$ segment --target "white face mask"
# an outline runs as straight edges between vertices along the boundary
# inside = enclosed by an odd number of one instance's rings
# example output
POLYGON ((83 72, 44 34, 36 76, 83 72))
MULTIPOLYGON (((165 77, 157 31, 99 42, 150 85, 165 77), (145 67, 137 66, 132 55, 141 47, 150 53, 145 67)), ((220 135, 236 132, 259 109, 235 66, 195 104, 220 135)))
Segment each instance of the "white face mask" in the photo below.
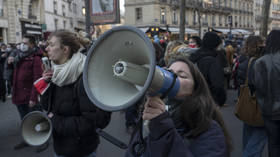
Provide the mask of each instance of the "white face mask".
POLYGON ((27 45, 23 43, 20 45, 20 49, 23 53, 24 52, 28 51, 28 45, 27 45))
POLYGON ((7 48, 6 51, 9 52, 11 51, 11 48, 7 48))

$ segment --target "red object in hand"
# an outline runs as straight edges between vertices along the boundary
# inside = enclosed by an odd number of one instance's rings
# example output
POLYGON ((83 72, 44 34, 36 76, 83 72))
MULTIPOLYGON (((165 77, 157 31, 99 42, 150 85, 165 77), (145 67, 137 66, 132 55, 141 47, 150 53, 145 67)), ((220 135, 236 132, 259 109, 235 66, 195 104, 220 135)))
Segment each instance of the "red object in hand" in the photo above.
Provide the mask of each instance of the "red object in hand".
POLYGON ((49 87, 49 83, 47 82, 46 81, 44 78, 42 78, 38 79, 38 80, 34 82, 34 85, 36 89, 39 93, 41 95, 43 95, 48 88, 49 87))

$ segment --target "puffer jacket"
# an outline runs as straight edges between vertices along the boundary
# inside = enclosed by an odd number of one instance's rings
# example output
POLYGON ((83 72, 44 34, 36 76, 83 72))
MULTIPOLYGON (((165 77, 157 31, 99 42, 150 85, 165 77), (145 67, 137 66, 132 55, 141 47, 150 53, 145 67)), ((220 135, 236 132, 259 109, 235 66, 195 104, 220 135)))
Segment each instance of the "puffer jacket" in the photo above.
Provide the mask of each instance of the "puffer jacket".
POLYGON ((99 137, 96 131, 97 127, 98 128, 104 129, 110 122, 111 112, 106 112, 96 107, 89 99, 85 91, 83 84, 82 77, 74 83, 60 87, 52 83, 46 92, 41 97, 41 105, 50 112, 51 112, 55 115, 51 118, 53 127, 53 133, 54 149, 57 155, 60 155, 70 157, 82 157, 87 155, 95 151, 99 143, 99 137))
MULTIPOLYGON (((143 157, 226 157, 227 155, 226 140, 223 132, 221 128, 217 122, 213 121, 208 129, 195 138, 189 139, 183 138, 175 127, 174 121, 170 118, 168 111, 162 114, 151 120, 149 125, 150 131, 149 135, 144 139, 146 144, 146 148, 144 152, 143 157)), ((132 138, 127 151, 125 157, 136 157, 135 153, 133 153, 134 147, 139 140, 140 136, 139 132, 136 132, 132 138)))
POLYGON ((255 76, 254 83, 256 87, 256 95, 258 102, 260 105, 263 115, 264 116, 269 119, 276 120, 280 120, 280 66, 280 52, 276 52, 278 53, 271 54, 267 54, 263 56, 256 61, 254 69, 255 73, 255 76))

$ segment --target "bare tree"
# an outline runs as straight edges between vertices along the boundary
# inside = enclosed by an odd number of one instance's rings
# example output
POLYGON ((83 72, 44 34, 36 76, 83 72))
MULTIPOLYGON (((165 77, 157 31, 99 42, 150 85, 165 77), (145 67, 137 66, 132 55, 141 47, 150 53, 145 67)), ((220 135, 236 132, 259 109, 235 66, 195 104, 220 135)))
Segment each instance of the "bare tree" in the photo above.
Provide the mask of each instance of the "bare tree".
POLYGON ((262 13, 263 16, 261 21, 260 34, 261 36, 266 37, 267 35, 268 28, 269 16, 270 10, 271 0, 263 0, 264 6, 263 4, 262 13))
POLYGON ((186 17, 185 8, 186 8, 185 4, 185 0, 181 0, 180 5, 180 27, 179 40, 184 42, 185 36, 185 15, 186 17))

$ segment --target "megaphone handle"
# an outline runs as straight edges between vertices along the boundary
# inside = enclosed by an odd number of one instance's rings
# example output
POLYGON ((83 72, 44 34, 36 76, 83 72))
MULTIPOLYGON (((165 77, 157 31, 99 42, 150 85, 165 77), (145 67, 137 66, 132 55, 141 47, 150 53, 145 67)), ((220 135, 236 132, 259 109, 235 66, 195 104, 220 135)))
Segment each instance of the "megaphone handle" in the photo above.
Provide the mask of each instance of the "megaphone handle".
POLYGON ((126 144, 112 136, 106 132, 99 128, 97 128, 96 131, 99 135, 108 141, 122 149, 127 149, 128 147, 126 144))
POLYGON ((177 76, 173 71, 169 70, 167 70, 173 74, 173 78, 172 83, 168 89, 162 94, 160 98, 163 99, 165 98, 172 89, 174 86, 176 82, 177 76))

